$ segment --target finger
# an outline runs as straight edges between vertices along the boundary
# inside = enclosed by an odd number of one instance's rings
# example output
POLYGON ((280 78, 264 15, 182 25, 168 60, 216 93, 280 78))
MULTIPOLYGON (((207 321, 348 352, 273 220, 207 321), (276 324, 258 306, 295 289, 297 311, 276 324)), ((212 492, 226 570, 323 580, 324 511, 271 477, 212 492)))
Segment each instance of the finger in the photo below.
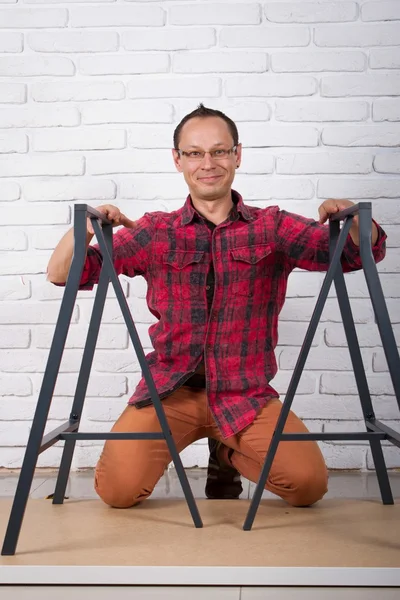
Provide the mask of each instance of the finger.
POLYGON ((324 205, 322 205, 318 208, 319 216, 319 223, 321 224, 325 223, 328 218, 329 214, 324 205))
POLYGON ((127 217, 122 213, 120 215, 120 224, 128 228, 132 228, 135 226, 135 222, 130 219, 127 217))

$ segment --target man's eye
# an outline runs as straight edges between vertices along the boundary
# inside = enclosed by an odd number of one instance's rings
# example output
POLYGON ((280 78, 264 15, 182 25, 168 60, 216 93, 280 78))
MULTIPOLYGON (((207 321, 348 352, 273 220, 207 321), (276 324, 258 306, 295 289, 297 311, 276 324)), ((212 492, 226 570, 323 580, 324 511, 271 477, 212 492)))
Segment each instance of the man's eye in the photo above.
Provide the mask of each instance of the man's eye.
POLYGON ((217 149, 219 150, 215 150, 214 153, 217 156, 225 156, 225 155, 227 151, 223 149, 217 149))
POLYGON ((200 152, 196 151, 191 151, 189 154, 190 157, 196 157, 200 156, 200 152))

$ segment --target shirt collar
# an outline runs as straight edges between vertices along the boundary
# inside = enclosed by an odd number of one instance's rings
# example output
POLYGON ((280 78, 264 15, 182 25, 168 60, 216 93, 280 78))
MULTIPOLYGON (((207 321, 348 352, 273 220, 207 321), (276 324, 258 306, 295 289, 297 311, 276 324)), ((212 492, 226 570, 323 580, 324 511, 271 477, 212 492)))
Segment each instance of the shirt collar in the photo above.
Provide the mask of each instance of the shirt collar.
MULTIPOLYGON (((233 218, 235 214, 239 213, 245 221, 251 221, 253 218, 250 212, 249 207, 244 204, 242 196, 234 190, 232 190, 232 198, 234 206, 231 214, 233 218)), ((193 206, 190 195, 188 195, 185 203, 182 209, 181 216, 181 221, 182 225, 186 225, 190 224, 193 220, 195 216, 199 214, 193 206)))

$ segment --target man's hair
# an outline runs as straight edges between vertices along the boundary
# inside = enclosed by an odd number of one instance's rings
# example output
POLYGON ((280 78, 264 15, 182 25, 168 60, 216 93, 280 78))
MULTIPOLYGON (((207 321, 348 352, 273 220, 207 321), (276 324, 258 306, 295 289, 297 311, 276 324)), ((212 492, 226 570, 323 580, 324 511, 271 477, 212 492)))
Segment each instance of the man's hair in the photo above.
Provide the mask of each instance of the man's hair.
POLYGON ((179 148, 179 144, 181 131, 186 122, 194 118, 200 118, 217 117, 223 119, 227 124, 233 139, 234 146, 237 146, 239 142, 239 136, 237 127, 233 120, 231 119, 221 111, 205 107, 201 102, 198 107, 193 111, 185 116, 177 126, 174 132, 173 139, 174 147, 177 151, 179 148))

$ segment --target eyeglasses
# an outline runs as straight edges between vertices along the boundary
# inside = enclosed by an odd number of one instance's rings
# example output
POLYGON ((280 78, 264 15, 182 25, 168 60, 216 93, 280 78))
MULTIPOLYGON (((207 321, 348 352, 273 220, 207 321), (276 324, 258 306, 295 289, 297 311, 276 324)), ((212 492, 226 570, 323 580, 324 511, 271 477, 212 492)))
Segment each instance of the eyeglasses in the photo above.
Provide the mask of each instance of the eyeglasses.
POLYGON ((225 149, 221 148, 209 151, 196 150, 194 151, 185 151, 177 148, 178 155, 186 157, 190 161, 203 161, 205 154, 209 154, 213 160, 221 160, 225 159, 233 153, 236 153, 237 147, 238 146, 234 146, 229 149, 225 149))

